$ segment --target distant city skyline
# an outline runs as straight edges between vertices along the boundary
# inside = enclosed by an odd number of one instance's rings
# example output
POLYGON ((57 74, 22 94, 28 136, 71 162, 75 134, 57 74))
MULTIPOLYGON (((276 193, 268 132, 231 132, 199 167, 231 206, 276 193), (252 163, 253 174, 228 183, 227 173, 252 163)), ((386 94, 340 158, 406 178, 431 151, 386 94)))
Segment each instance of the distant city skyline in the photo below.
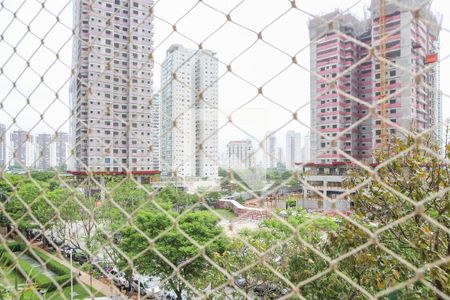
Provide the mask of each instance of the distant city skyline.
MULTIPOLYGON (((218 94, 221 100, 218 107, 218 152, 226 152, 226 142, 241 134, 243 138, 249 138, 256 144, 263 141, 265 132, 277 131, 277 146, 284 147, 283 139, 278 133, 293 130, 304 134, 309 131, 310 117, 310 54, 308 50, 308 23, 312 16, 323 15, 324 7, 334 7, 335 1, 324 0, 325 6, 318 6, 307 1, 301 4, 307 14, 296 11, 280 18, 280 25, 265 27, 283 11, 289 8, 289 3, 271 2, 259 3, 258 7, 263 13, 254 16, 252 5, 239 7, 233 14, 233 21, 245 23, 256 32, 262 31, 263 40, 244 51, 253 41, 255 33, 242 28, 229 31, 226 27, 206 38, 219 24, 220 14, 194 12, 189 17, 202 17, 205 24, 198 26, 192 22, 182 22, 176 27, 192 39, 187 39, 173 31, 173 27, 155 18, 152 24, 157 30, 152 31, 152 57, 155 63, 151 72, 155 74, 154 81, 158 81, 163 59, 168 48, 174 44, 182 44, 189 49, 208 49, 221 53, 218 62, 218 94), (292 62, 292 56, 296 59, 301 68, 292 62), (295 121, 292 117, 294 111, 298 117, 295 121), (272 46, 282 49, 284 53, 276 50, 272 46), (253 18, 241 18, 246 15, 253 18), (293 28, 292 32, 284 29, 293 28)), ((5 31, 4 40, 17 45, 17 53, 22 53, 24 57, 18 58, 7 45, 3 53, 9 53, 19 61, 4 64, 3 73, 11 79, 0 80, 0 97, 3 97, 0 118, 10 132, 15 129, 22 129, 35 136, 42 133, 68 130, 68 120, 70 112, 69 87, 73 44, 65 42, 71 38, 76 13, 70 5, 61 12, 60 22, 68 28, 62 28, 59 36, 66 38, 45 39, 45 46, 59 55, 55 68, 50 67, 55 60, 54 56, 39 52, 31 57, 33 46, 40 46, 40 42, 25 41, 18 43, 10 30, 5 31), (30 61, 37 75, 20 74, 18 66, 30 61), (45 82, 51 85, 44 91, 39 78, 46 73, 45 82), (12 90, 11 95, 4 92, 12 90), (12 82, 18 83, 12 88, 12 82), (37 85, 37 92, 32 92, 37 85)), ((174 5, 169 1, 161 1, 155 4, 154 12, 159 16, 168 16, 167 20, 177 21, 176 15, 182 16, 194 2, 187 0, 174 5)), ((351 1, 343 0, 338 3, 341 11, 351 8, 349 12, 361 21, 371 1, 361 1, 356 4, 351 1)), ((449 92, 444 84, 441 91, 443 107, 442 120, 450 116, 449 92)), ((430 8, 444 14, 450 11, 448 2, 435 0, 430 8)), ((211 0, 210 4, 224 10, 231 9, 233 1, 226 2, 211 0)), ((51 29, 53 25, 49 20, 39 20, 33 27, 37 29, 51 29)), ((442 42, 440 58, 445 58, 450 51, 450 47, 442 42)), ((158 147, 152 143, 136 150, 152 151, 158 147)), ((450 28, 450 22, 445 17, 441 25, 446 29, 450 28)), ((449 30, 442 30, 442 41, 449 37, 449 30)), ((442 72, 442 83, 450 79, 446 72, 442 72)), ((11 28, 18 29, 24 24, 12 23, 11 28)), ((160 92, 163 87, 149 91, 152 95, 160 92)), ((0 54, 0 62, 6 62, 7 55, 0 54)), ((24 16, 33 16, 33 10, 23 12, 24 16)), ((124 164, 123 159, 129 162, 130 157, 120 157, 120 164, 124 164)), ((442 71, 448 68, 446 59, 441 66, 442 71)), ((107 13, 106 2, 98 5, 107 13)), ((149 163, 149 168, 154 169, 157 164, 149 163)), ((77 63, 84 60, 78 57, 73 60, 77 63)), ((107 26, 98 27, 106 33, 107 26)), ((106 38, 100 46, 106 48, 106 38)), ((52 9, 53 2, 46 9, 52 9)), ((12 2, 4 6, 14 6, 12 2)), ((102 61, 101 65, 106 65, 106 61, 102 61)), ((108 110, 101 108, 102 113, 108 110)))
POLYGON ((0 124, 0 140, 3 141, 0 145, 0 151, 5 148, 4 156, 5 160, 0 162, 0 168, 4 168, 7 170, 10 168, 22 169, 27 168, 41 170, 48 170, 53 168, 66 169, 70 153, 68 137, 68 133, 63 132, 51 133, 41 133, 37 135, 30 134, 26 131, 20 130, 6 131, 2 131, 4 124, 0 124))
MULTIPOLYGON (((219 152, 226 152, 226 142, 242 134, 242 138, 249 138, 256 144, 262 141, 266 131, 285 131, 292 130, 307 133, 310 122, 309 91, 310 84, 308 23, 312 16, 322 15, 338 6, 342 12, 347 10, 361 20, 371 1, 342 0, 337 4, 334 0, 310 1, 298 1, 305 13, 293 10, 269 27, 264 28, 290 7, 290 2, 270 1, 241 5, 231 13, 234 22, 247 25, 250 31, 230 23, 211 36, 207 37, 225 20, 223 15, 203 10, 193 10, 185 20, 201 18, 205 22, 178 22, 177 30, 184 35, 173 32, 173 27, 162 21, 175 22, 198 1, 181 1, 169 0, 156 3, 154 9, 156 15, 162 19, 152 20, 155 27, 154 36, 154 82, 159 82, 160 66, 170 45, 177 43, 196 50, 200 46, 220 53, 220 61, 218 66, 220 103, 219 108, 219 152), (242 52, 256 40, 255 32, 261 32, 265 41, 259 41, 247 51, 242 52), (297 113, 299 121, 292 121, 293 112, 297 113), (302 67, 292 65, 293 56, 302 67), (271 44, 283 50, 284 54, 274 49, 271 44), (263 95, 258 94, 258 88, 262 86, 263 95), (254 14, 254 7, 258 7, 259 14, 254 14), (227 123, 230 116, 234 124, 227 123), (229 64, 233 73, 227 72, 229 64)), ((45 47, 33 53, 41 45, 40 40, 29 39, 19 42, 12 33, 26 33, 26 27, 5 10, 5 20, 10 18, 12 23, 3 38, 11 45, 18 43, 15 54, 11 46, 3 45, 0 52, 0 63, 5 64, 3 70, 4 75, 0 81, 0 98, 4 98, 0 112, 0 119, 10 130, 22 129, 34 135, 59 131, 69 131, 68 121, 70 114, 69 87, 73 45, 69 41, 72 36, 74 10, 72 6, 62 7, 62 2, 49 2, 45 8, 52 11, 60 11, 59 22, 64 26, 52 29, 54 22, 48 18, 35 19, 33 30, 37 32, 50 32, 51 38, 45 39, 45 47), (20 73, 29 61, 37 74, 20 73), (47 87, 39 81, 44 74, 47 87), (55 60, 55 52, 60 56, 52 68, 55 60), (12 88, 13 80, 17 84, 12 88)), ((442 84, 443 119, 450 117, 449 87, 442 84)), ((238 2, 232 1, 207 0, 209 4, 225 12, 229 11, 238 2)), ((450 9, 445 0, 434 0, 431 9, 445 15, 450 13, 450 9)), ((441 41, 450 39, 450 20, 444 17, 442 24, 441 41)), ((38 11, 32 8, 21 11, 21 18, 32 18, 38 11)), ((441 43, 441 58, 445 58, 450 52, 449 43, 441 43)), ((18 3, 11 1, 3 4, 11 11, 17 9, 18 3)), ((450 62, 447 58, 441 65, 441 70, 450 68, 450 62)), ((449 72, 442 72, 442 83, 450 80, 449 72)), ((6 28, 4 24, 0 24, 0 30, 6 28)))
MULTIPOLYGON (((300 132, 296 132, 291 130, 286 131, 280 130, 273 134, 276 140, 276 148, 282 149, 282 158, 281 162, 289 169, 287 162, 288 148, 287 136, 288 136, 290 131, 300 135, 300 145, 299 152, 296 159, 294 163, 303 163, 308 162, 310 157, 309 152, 309 132, 304 133, 300 132)), ((256 140, 245 138, 245 134, 240 137, 234 140, 227 141, 227 143, 238 141, 246 141, 250 142, 252 146, 252 150, 254 154, 255 165, 262 166, 266 166, 268 162, 268 157, 260 146, 263 145, 264 147, 264 143, 256 140)), ((221 167, 228 167, 228 150, 226 151, 220 151, 221 161, 221 167)), ((275 151, 275 161, 279 160, 279 155, 277 151, 275 151)), ((276 165, 276 162, 273 163, 276 165)))

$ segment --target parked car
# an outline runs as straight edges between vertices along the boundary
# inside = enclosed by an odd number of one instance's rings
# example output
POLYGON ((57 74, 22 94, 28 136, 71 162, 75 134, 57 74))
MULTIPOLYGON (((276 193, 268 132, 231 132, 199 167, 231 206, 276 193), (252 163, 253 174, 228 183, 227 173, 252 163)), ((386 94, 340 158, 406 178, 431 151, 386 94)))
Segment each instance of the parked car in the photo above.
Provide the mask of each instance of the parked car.
POLYGON ((89 259, 89 257, 87 253, 81 249, 80 248, 68 245, 62 245, 60 248, 61 254, 69 259, 72 251, 72 260, 80 264, 82 264, 86 263, 89 259))
POLYGON ((126 277, 124 272, 120 271, 116 268, 112 268, 108 275, 108 276, 113 282, 116 287, 120 288, 124 288, 128 289, 129 287, 129 282, 126 277))
POLYGON ((103 266, 103 271, 109 275, 109 273, 111 273, 113 269, 114 268, 110 265, 106 264, 103 266))
POLYGON ((77 248, 78 247, 76 247, 72 245, 66 244, 64 244, 60 247, 59 248, 62 254, 66 257, 70 257, 70 252, 77 248))
POLYGON ((159 282, 150 278, 146 277, 139 277, 132 280, 132 288, 137 292, 143 295, 147 296, 148 299, 154 299, 159 298, 161 291, 159 286, 159 282))
POLYGON ((96 257, 92 259, 91 263, 93 268, 103 274, 100 275, 104 275, 105 271, 105 268, 106 264, 105 260, 99 257, 96 257))
POLYGON ((271 283, 261 283, 263 284, 259 284, 254 287, 253 292, 258 296, 263 297, 269 295, 279 297, 284 295, 288 293, 288 290, 284 288, 279 287, 277 284, 271 283))
POLYGON ((122 238, 122 234, 118 233, 115 233, 113 236, 113 243, 117 245, 119 244, 123 237, 122 238))
POLYGON ((177 296, 175 292, 171 291, 169 292, 165 292, 164 297, 163 299, 170 300, 177 300, 177 296))
POLYGON ((269 292, 269 286, 267 284, 263 283, 261 284, 259 284, 254 287, 253 291, 256 295, 261 297, 266 296, 269 292))
POLYGON ((234 283, 236 283, 234 284, 240 288, 245 288, 247 285, 247 280, 245 278, 241 277, 236 279, 235 279, 234 283))
POLYGON ((72 249, 69 245, 65 244, 61 246, 60 249, 61 254, 65 257, 69 257, 70 255, 70 250, 72 249))
POLYGON ((42 240, 41 240, 43 245, 47 248, 48 251, 55 251, 56 249, 55 250, 55 245, 51 242, 50 237, 49 239, 46 235, 42 235, 42 240))
MULTIPOLYGON (((176 300, 178 299, 176 293, 173 291, 167 291, 169 292, 165 292, 163 298, 161 299, 170 300, 176 300)), ((182 295, 182 299, 185 300, 189 299, 184 295, 182 295)))
POLYGON ((59 247, 63 245, 64 243, 65 242, 61 239, 57 237, 51 236, 50 238, 54 245, 55 245, 59 247))
POLYGON ((26 236, 31 240, 38 241, 42 241, 42 235, 41 230, 33 228, 31 229, 27 229, 25 232, 26 236))

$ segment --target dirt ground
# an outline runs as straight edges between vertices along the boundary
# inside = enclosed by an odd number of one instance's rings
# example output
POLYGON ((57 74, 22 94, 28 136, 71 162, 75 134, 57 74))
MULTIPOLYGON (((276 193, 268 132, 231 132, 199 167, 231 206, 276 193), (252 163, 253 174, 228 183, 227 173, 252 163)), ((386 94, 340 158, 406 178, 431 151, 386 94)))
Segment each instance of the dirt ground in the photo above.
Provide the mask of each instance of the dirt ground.
POLYGON ((219 222, 219 226, 220 224, 224 229, 225 233, 230 236, 234 236, 238 234, 241 230, 246 229, 256 229, 261 221, 261 220, 234 218, 236 219, 228 220, 223 220, 219 222))

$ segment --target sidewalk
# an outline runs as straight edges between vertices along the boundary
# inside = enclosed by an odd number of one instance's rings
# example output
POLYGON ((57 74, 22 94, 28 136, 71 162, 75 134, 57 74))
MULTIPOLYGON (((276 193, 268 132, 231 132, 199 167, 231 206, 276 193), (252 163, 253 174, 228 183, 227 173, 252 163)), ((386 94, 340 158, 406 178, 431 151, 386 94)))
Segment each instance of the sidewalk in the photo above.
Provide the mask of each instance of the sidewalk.
MULTIPOLYGON (((129 299, 127 297, 120 292, 114 284, 106 284, 92 277, 92 287, 107 297, 112 298, 115 300, 125 299, 129 299)), ((89 274, 81 271, 81 276, 77 277, 78 281, 83 283, 88 290, 91 285, 91 279, 89 274)), ((72 268, 79 272, 77 268, 72 268)))
MULTIPOLYGON (((106 284, 92 277, 92 288, 102 293, 106 297, 116 300, 128 299, 128 297, 121 293, 118 289, 114 284, 106 284)), ((44 250, 48 256, 55 260, 72 269, 74 273, 74 279, 76 278, 78 282, 82 283, 88 290, 91 285, 91 277, 88 273, 81 271, 75 267, 71 266, 66 260, 60 258, 55 255, 44 250), (81 272, 81 276, 76 276, 76 274, 80 274, 81 272)), ((33 243, 33 247, 43 250, 43 249, 34 244, 33 243)))

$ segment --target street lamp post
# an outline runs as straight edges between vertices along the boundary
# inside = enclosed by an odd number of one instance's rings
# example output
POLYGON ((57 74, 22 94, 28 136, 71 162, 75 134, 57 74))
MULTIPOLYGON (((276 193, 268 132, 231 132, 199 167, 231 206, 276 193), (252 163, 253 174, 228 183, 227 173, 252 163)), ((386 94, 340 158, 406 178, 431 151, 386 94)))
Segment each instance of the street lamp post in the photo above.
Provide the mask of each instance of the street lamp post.
POLYGON ((92 256, 90 254, 89 258, 90 266, 89 272, 90 278, 90 286, 91 296, 93 300, 95 297, 95 295, 93 295, 93 290, 92 285, 93 277, 92 279, 94 270, 93 267, 93 262, 94 260, 92 256))
POLYGON ((138 278, 138 300, 140 300, 140 275, 138 278))
POLYGON ((73 269, 72 258, 72 254, 73 250, 71 248, 70 251, 70 266, 71 264, 70 272, 71 290, 70 295, 70 299, 73 300, 73 269))

